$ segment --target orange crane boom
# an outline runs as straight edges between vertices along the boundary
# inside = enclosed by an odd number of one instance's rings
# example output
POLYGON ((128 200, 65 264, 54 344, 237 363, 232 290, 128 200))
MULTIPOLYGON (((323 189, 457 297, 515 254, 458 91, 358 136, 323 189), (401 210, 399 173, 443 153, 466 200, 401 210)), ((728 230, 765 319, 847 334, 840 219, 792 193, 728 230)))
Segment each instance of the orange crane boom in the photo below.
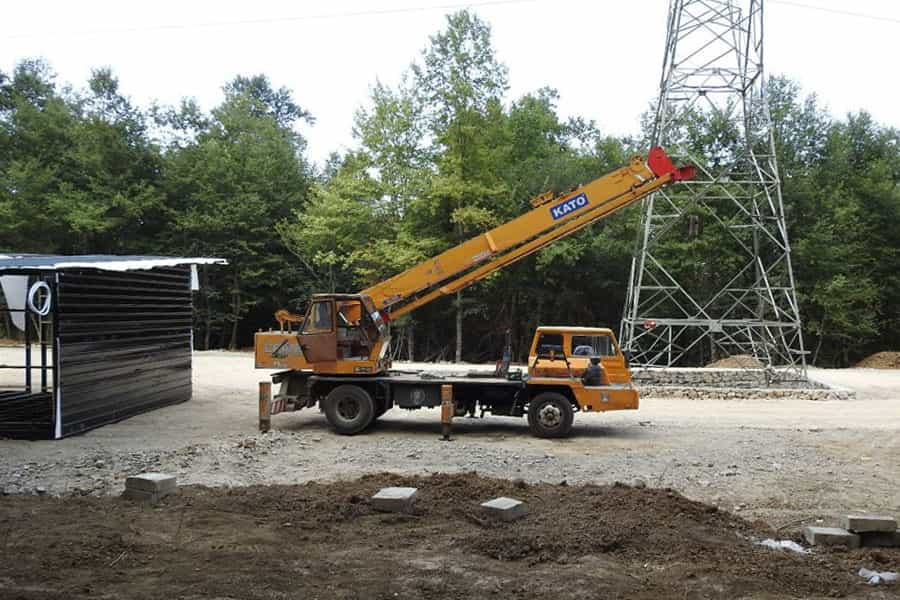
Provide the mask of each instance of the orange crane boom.
POLYGON ((545 195, 532 199, 532 210, 454 247, 399 274, 364 290, 359 294, 370 297, 378 311, 389 310, 391 319, 403 315, 443 295, 452 294, 476 282, 557 240, 576 232, 655 191, 671 182, 692 177, 695 169, 690 166, 677 168, 661 148, 652 148, 646 160, 635 156, 628 165, 559 196, 545 195))

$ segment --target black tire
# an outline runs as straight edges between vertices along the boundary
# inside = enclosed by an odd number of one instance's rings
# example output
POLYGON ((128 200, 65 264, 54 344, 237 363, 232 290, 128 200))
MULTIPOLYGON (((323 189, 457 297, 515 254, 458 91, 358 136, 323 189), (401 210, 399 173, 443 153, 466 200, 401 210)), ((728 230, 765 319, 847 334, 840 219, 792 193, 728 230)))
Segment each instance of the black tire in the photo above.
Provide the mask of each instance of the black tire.
POLYGON ((560 438, 568 436, 571 430, 574 418, 573 408, 569 400, 561 394, 553 392, 544 392, 532 399, 529 404, 528 411, 528 422, 534 436, 544 438, 560 438))
POLYGON ((353 435, 362 431, 373 421, 375 414, 374 402, 370 394, 362 388, 355 385, 342 385, 332 389, 325 399, 325 413, 328 420, 337 433, 344 435, 353 435))

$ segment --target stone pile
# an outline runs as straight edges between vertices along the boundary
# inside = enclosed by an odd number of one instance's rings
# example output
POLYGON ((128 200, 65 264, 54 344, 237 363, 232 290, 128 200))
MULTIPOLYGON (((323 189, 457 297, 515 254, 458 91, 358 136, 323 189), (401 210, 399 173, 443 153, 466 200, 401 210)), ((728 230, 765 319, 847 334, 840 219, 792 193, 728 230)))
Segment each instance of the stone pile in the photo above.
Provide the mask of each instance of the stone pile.
POLYGON ((855 393, 851 390, 829 387, 815 380, 771 382, 766 371, 762 369, 702 368, 636 368, 631 369, 633 381, 644 397, 674 397, 694 399, 728 400, 737 399, 773 399, 788 398, 817 401, 834 400, 850 400, 855 398, 855 393))

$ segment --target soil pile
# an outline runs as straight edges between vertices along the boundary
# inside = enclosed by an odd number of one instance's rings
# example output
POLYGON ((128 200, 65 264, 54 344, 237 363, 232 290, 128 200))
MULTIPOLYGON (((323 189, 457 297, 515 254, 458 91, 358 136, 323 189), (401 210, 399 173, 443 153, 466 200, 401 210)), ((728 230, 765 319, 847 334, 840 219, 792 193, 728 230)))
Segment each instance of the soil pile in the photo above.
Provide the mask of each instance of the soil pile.
POLYGON ((706 365, 706 368, 743 368, 760 369, 765 368, 763 364, 751 355, 734 355, 713 362, 706 365))
POLYGON ((900 369, 900 352, 890 351, 883 351, 871 355, 858 362, 855 366, 857 368, 894 369, 900 369))
POLYGON ((7 598, 423 598, 584 598, 607 597, 649 598, 822 597, 877 597, 886 590, 867 587, 856 574, 861 565, 888 571, 900 562, 900 550, 825 552, 803 555, 760 547, 754 541, 771 535, 765 528, 662 489, 639 489, 623 485, 578 487, 486 479, 473 474, 410 477, 382 474, 347 482, 220 489, 189 486, 154 507, 132 503, 121 498, 0 496, 0 522, 5 540, 0 550, 0 597, 7 598), (367 499, 378 489, 389 484, 419 487, 417 510, 410 516, 374 512, 367 499), (503 494, 526 501, 529 515, 513 523, 488 522, 478 510, 478 503, 503 494))

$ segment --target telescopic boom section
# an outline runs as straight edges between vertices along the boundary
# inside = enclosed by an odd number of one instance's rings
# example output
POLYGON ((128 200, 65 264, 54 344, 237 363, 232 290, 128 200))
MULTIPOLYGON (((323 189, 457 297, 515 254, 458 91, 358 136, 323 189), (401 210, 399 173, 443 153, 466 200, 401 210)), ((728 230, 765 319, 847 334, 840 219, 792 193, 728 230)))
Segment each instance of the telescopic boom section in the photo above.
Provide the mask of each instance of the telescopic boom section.
POLYGON ((559 196, 540 196, 532 200, 534 209, 485 233, 460 244, 393 277, 362 291, 361 295, 370 297, 382 316, 399 317, 441 296, 455 293, 555 241, 580 230, 672 182, 692 178, 695 170, 692 166, 677 168, 661 148, 653 147, 646 158, 636 155, 628 165, 559 196))

